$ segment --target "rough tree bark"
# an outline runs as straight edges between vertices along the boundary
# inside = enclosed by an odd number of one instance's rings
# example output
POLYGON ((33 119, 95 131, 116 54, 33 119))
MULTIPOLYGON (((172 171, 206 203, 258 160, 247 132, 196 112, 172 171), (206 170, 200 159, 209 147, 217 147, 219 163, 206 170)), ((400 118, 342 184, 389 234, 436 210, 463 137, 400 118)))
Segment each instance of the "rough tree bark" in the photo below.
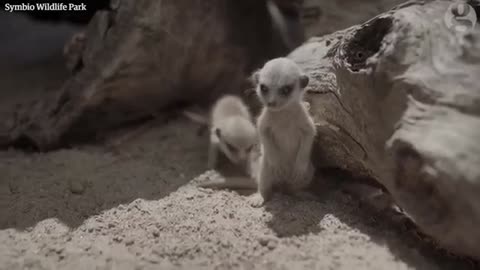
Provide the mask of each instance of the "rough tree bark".
POLYGON ((377 15, 390 9, 399 4, 405 2, 405 0, 361 0, 363 1, 347 0, 328 1, 320 0, 304 0, 303 17, 303 23, 305 26, 305 33, 307 37, 322 36, 326 34, 330 34, 338 30, 346 28, 364 22, 377 15))
MULTIPOLYGON (((148 117, 171 106, 193 101, 207 104, 223 93, 240 91, 244 86, 246 76, 254 67, 271 57, 286 54, 289 50, 281 41, 279 34, 274 29, 264 1, 180 0, 151 1, 147 0, 111 0, 112 11, 99 11, 93 18, 86 32, 86 42, 77 72, 54 97, 24 106, 24 110, 17 114, 10 128, 9 134, 0 144, 27 146, 43 151, 57 148, 84 138, 88 139, 103 130, 108 130, 122 124, 148 117)), ((278 0, 278 6, 287 14, 290 21, 299 20, 297 1, 278 0)), ((304 40, 294 40, 292 46, 298 46, 304 40)))
MULTIPOLYGON (((480 144, 480 81, 480 28, 466 35, 460 35, 444 26, 443 17, 450 2, 439 0, 406 3, 363 24, 319 38, 314 38, 290 54, 312 77, 307 96, 318 130, 314 153, 315 163, 320 170, 341 169, 357 177, 373 178, 382 183, 422 229, 452 251, 480 259, 480 144)), ((267 59, 284 53, 286 48, 278 48, 263 1, 179 0, 148 1, 144 0, 113 1, 114 11, 98 13, 89 26, 82 67, 54 98, 30 107, 27 116, 18 115, 7 139, 9 143, 27 143, 41 150, 49 150, 128 121, 140 119, 179 102, 202 101, 208 102, 228 90, 237 91, 243 88, 247 74, 267 59)))
POLYGON ((315 152, 315 164, 321 169, 340 168, 358 176, 374 177, 388 189, 400 205, 411 215, 418 226, 445 247, 455 252, 480 259, 480 120, 480 27, 467 34, 461 34, 447 28, 443 20, 451 1, 418 1, 404 4, 363 24, 319 38, 313 38, 291 53, 289 57, 301 65, 312 77, 307 97, 318 128, 318 135, 315 152))

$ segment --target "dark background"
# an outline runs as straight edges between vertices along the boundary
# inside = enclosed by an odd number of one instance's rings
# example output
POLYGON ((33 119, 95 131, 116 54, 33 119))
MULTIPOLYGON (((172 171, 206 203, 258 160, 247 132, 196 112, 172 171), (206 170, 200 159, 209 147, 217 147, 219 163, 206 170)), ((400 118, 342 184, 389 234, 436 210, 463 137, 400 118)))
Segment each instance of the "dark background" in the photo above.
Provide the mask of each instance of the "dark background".
POLYGON ((0 0, 0 71, 7 69, 11 72, 14 72, 14 67, 23 68, 53 59, 57 61, 63 61, 61 57, 64 44, 75 33, 81 30, 90 20, 97 10, 105 10, 109 8, 109 0, 58 0, 54 1, 38 0, 0 0), (23 4, 52 3, 62 3, 66 4, 73 3, 78 4, 83 3, 87 5, 87 11, 25 11, 5 12, 5 3, 13 5, 23 4))

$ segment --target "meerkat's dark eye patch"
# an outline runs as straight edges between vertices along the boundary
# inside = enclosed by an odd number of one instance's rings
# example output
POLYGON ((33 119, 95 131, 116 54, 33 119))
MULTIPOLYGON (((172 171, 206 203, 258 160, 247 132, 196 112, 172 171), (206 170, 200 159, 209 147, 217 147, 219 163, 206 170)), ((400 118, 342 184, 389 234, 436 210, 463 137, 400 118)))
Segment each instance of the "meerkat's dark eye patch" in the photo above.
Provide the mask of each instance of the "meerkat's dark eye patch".
POLYGON ((237 148, 229 143, 227 142, 225 142, 225 144, 230 152, 234 153, 237 152, 237 148))
POLYGON ((289 85, 285 86, 283 86, 283 87, 279 89, 280 94, 284 96, 288 96, 292 93, 293 89, 293 86, 289 85))
POLYGON ((269 90, 267 86, 263 84, 261 84, 260 87, 260 92, 263 94, 267 94, 269 90))
POLYGON ((302 75, 300 78, 300 86, 302 89, 306 87, 307 87, 307 86, 309 83, 309 77, 306 75, 302 75))

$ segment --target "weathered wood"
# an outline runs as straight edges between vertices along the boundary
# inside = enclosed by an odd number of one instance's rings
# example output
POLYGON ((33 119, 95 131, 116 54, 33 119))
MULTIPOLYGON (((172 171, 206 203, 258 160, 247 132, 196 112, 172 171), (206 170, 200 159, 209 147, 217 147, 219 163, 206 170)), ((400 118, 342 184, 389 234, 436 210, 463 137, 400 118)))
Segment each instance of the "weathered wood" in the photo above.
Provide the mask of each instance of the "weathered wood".
POLYGON ((480 259, 480 131, 480 27, 467 34, 462 34, 448 28, 443 20, 451 1, 419 1, 404 4, 361 25, 308 41, 289 56, 303 67, 312 78, 307 97, 318 128, 318 136, 315 148, 315 163, 321 169, 340 168, 357 176, 373 177, 383 184, 423 231, 452 251, 480 259))
MULTIPOLYGON (((281 41, 280 37, 274 29, 264 1, 176 0, 149 1, 145 0, 112 1, 112 11, 100 11, 93 18, 86 31, 86 43, 78 64, 69 65, 79 69, 55 96, 39 102, 34 109, 28 104, 10 129, 9 144, 28 145, 41 150, 48 150, 93 137, 97 133, 131 121, 137 121, 175 105, 192 102, 207 104, 223 93, 238 92, 243 88, 247 74, 266 59, 287 53, 288 49, 281 41)), ((281 9, 292 9, 288 3, 279 3, 281 9)), ((304 40, 297 40, 295 46, 304 40)))
MULTIPOLYGON (((425 232, 453 251, 480 259, 480 144, 480 90, 480 28, 464 36, 446 28, 443 18, 451 1, 412 1, 360 25, 318 38, 314 38, 290 54, 312 77, 307 96, 318 130, 314 153, 315 163, 320 170, 340 169, 358 178, 375 179, 385 186, 425 232)), ((247 75, 266 60, 286 52, 272 27, 264 1, 178 0, 149 1, 145 0, 112 1, 113 11, 97 13, 87 30, 87 41, 79 70, 54 97, 24 107, 26 112, 16 116, 7 139, 1 140, 0 145, 18 144, 32 146, 40 150, 49 150, 83 138, 90 138, 99 131, 144 118, 180 103, 208 103, 222 93, 239 91, 245 87, 247 75)), ((292 8, 283 6, 283 11, 292 8)))
POLYGON ((322 0, 305 0, 303 6, 303 23, 305 26, 305 33, 308 37, 321 36, 362 23, 381 13, 389 10, 395 6, 406 1, 404 0, 364 0, 360 1, 350 0, 332 0, 328 1, 322 0))

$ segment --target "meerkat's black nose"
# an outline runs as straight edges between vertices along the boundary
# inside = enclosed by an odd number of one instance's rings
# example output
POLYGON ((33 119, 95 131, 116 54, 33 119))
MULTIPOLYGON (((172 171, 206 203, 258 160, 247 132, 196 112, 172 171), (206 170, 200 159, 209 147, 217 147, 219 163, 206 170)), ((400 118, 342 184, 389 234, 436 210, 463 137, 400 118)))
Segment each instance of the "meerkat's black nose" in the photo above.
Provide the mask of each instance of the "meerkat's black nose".
POLYGON ((276 105, 276 102, 274 101, 269 101, 268 103, 267 101, 267 106, 270 106, 271 107, 276 105))

